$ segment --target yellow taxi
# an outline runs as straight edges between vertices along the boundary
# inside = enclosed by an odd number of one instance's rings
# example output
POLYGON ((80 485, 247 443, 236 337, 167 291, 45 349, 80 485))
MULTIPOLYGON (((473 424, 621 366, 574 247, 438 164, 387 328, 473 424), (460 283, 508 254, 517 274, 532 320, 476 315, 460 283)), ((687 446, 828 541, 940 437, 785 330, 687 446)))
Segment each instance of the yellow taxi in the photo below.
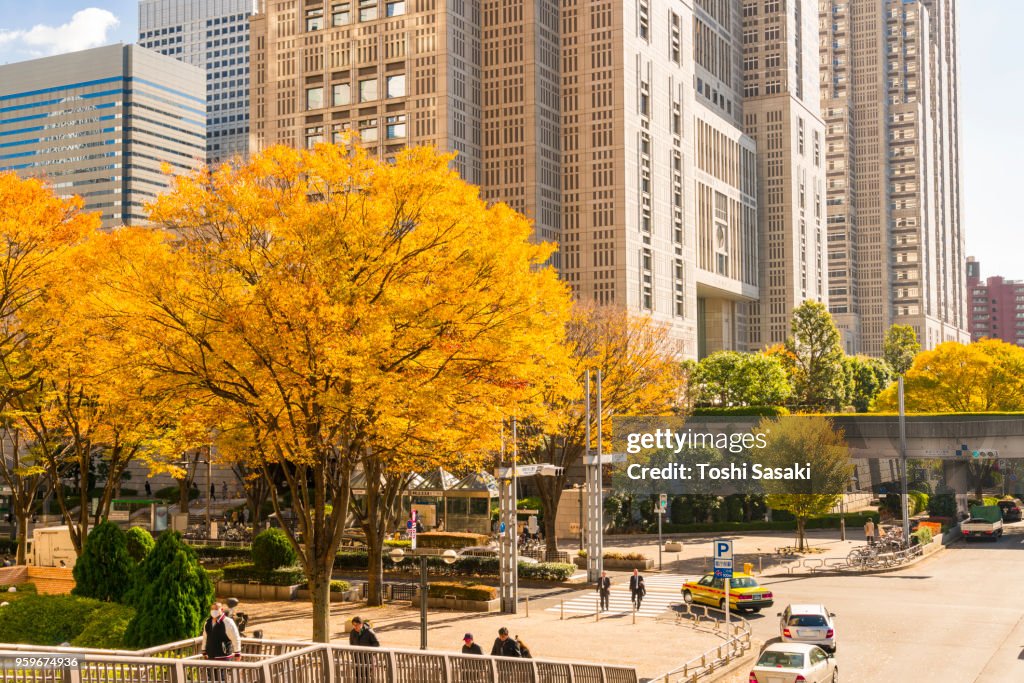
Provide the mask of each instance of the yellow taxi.
MULTIPOLYGON (((773 594, 768 590, 761 587, 753 576, 745 573, 734 573, 729 589, 730 610, 758 612, 762 609, 773 605, 773 594)), ((725 590, 724 579, 715 577, 710 573, 698 580, 685 582, 681 589, 683 600, 688 603, 701 602, 725 610, 725 590)))

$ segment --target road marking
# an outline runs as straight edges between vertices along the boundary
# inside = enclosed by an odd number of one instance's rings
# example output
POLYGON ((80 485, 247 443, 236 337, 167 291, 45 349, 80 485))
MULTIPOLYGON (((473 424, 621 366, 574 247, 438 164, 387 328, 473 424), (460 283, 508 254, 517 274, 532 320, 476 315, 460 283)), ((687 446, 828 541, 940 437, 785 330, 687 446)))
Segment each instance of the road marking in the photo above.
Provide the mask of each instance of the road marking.
MULTIPOLYGON (((647 593, 641 603, 641 607, 637 612, 637 616, 653 618, 659 616, 674 605, 680 604, 682 600, 680 589, 687 578, 680 575, 644 576, 647 593)), ((609 608, 603 615, 628 615, 632 613, 632 598, 628 589, 628 576, 613 585, 609 598, 609 608)), ((570 614, 593 614, 599 603, 599 597, 595 589, 590 595, 582 595, 565 601, 561 605, 545 608, 549 612, 564 612, 570 614)))

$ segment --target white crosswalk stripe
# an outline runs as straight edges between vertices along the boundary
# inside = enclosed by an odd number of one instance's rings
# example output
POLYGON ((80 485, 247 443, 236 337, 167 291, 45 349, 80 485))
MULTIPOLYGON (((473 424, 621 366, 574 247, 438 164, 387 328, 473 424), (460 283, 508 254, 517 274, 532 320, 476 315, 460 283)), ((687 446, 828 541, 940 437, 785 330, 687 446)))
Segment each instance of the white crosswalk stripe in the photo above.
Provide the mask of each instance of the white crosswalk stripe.
MULTIPOLYGON (((636 616, 653 618, 660 615, 672 606, 681 602, 680 588, 687 577, 670 575, 644 576, 647 593, 636 616)), ((632 614, 632 601, 628 586, 628 579, 624 578, 613 585, 610 595, 608 611, 602 612, 602 616, 628 615, 632 614)), ((546 608, 547 612, 558 612, 563 609, 565 614, 593 614, 597 608, 599 597, 595 589, 592 593, 580 595, 561 604, 546 608)))

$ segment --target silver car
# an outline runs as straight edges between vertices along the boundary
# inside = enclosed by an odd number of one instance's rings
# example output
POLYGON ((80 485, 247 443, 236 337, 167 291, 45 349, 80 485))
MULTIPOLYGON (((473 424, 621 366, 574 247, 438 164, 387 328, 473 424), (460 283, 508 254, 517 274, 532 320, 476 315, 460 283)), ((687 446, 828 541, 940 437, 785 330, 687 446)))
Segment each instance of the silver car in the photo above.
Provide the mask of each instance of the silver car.
POLYGON ((838 669, 834 657, 815 645, 800 643, 772 643, 763 650, 749 675, 749 683, 838 683, 839 679, 838 669))
POLYGON ((828 611, 824 605, 816 604, 792 604, 778 614, 780 618, 780 637, 783 642, 798 642, 815 644, 832 653, 836 652, 835 614, 828 611))

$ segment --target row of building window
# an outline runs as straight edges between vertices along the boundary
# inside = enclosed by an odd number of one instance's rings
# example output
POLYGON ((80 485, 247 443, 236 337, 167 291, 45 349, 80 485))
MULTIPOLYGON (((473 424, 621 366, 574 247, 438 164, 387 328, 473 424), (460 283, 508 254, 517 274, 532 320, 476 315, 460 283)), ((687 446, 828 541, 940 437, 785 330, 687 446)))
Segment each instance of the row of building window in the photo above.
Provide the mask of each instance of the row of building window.
MULTIPOLYGON (((406 78, 404 74, 385 76, 384 98, 389 99, 406 96, 406 78)), ((379 91, 377 77, 358 81, 358 102, 366 102, 381 99, 379 91)), ((352 104, 351 84, 346 83, 332 85, 331 100, 330 106, 338 106, 352 104)), ((325 108, 324 89, 323 85, 306 88, 306 110, 325 108)))
MULTIPOLYGON (((336 2, 331 5, 330 26, 335 27, 347 25, 352 22, 351 2, 336 2)), ((307 32, 323 30, 326 26, 323 8, 308 8, 305 14, 305 27, 307 32)), ((358 16, 360 23, 378 19, 379 0, 358 0, 358 16)), ((406 14, 406 5, 405 0, 389 0, 385 5, 385 17, 392 17, 400 16, 406 14)))

